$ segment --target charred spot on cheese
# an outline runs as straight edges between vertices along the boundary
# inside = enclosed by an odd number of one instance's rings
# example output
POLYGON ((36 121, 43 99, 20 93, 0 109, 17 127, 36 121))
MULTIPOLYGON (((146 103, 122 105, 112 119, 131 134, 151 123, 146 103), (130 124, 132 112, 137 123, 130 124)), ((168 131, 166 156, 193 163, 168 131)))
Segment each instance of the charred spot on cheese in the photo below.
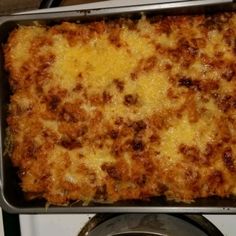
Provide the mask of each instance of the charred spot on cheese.
POLYGON ((215 99, 218 106, 222 111, 227 112, 231 109, 233 108, 234 110, 236 107, 236 97, 235 99, 232 95, 224 94, 222 95, 216 95, 215 99))
POLYGON ((212 156, 214 153, 214 146, 212 144, 208 143, 207 142, 204 152, 204 154, 208 157, 212 156))
POLYGON ((138 176, 135 180, 135 181, 137 184, 138 185, 142 187, 146 184, 147 180, 147 176, 145 175, 140 175, 142 176, 138 176))
POLYGON ((101 168, 102 168, 102 170, 107 172, 108 175, 112 178, 116 180, 121 180, 122 177, 120 172, 119 171, 116 166, 111 165, 107 164, 103 164, 101 168))
POLYGON ((49 26, 38 25, 17 27, 10 35, 8 41, 4 46, 4 56, 5 68, 9 74, 9 82, 12 92, 7 120, 12 148, 11 158, 13 165, 19 169, 21 189, 32 198, 42 198, 53 204, 65 204, 71 201, 98 202, 115 202, 120 200, 141 199, 162 195, 173 200, 188 202, 195 199, 215 195, 222 197, 235 195, 236 183, 235 159, 236 143, 236 72, 235 68, 236 44, 236 13, 183 16, 145 16, 134 18, 110 19, 77 23, 65 22, 49 26))
POLYGON ((163 33, 169 36, 171 34, 172 28, 171 18, 167 17, 162 17, 160 21, 159 20, 157 25, 156 23, 157 31, 158 32, 163 33))
POLYGON ((133 126, 133 127, 136 132, 140 132, 141 130, 145 130, 147 126, 145 122, 143 120, 139 120, 139 121, 134 122, 132 126, 133 126))
POLYGON ((93 38, 96 37, 97 34, 101 34, 105 29, 103 22, 99 22, 93 22, 89 24, 77 24, 66 22, 64 22, 60 25, 55 26, 55 27, 50 29, 51 34, 63 35, 63 36, 67 41, 71 47, 75 46, 78 42, 84 42, 84 43, 89 41, 93 38))
POLYGON ((109 92, 105 91, 104 91, 102 95, 103 101, 105 104, 111 102, 112 98, 112 96, 109 92))
POLYGON ((122 42, 120 36, 121 29, 120 25, 115 23, 114 25, 113 23, 113 27, 114 27, 110 33, 109 37, 108 37, 110 42, 116 47, 119 48, 122 46, 122 42))
POLYGON ((82 146, 81 142, 77 140, 69 138, 70 137, 66 137, 64 138, 60 141, 60 145, 67 149, 72 150, 76 148, 81 148, 82 146))
POLYGON ((210 30, 217 30, 221 31, 224 27, 224 25, 228 23, 231 16, 231 14, 230 13, 226 13, 224 14, 217 14, 206 17, 206 19, 204 23, 204 26, 210 30))
POLYGON ((138 19, 131 19, 133 20, 129 19, 121 19, 121 20, 125 26, 127 26, 129 30, 133 31, 137 30, 137 27, 138 19))
POLYGON ((35 159, 38 157, 34 154, 36 154, 37 149, 34 142, 30 140, 28 140, 24 143, 26 143, 25 148, 24 155, 23 157, 31 159, 35 159))
POLYGON ((186 144, 182 144, 179 146, 179 150, 181 154, 182 153, 184 157, 188 158, 189 160, 194 162, 198 160, 199 160, 200 156, 200 153, 197 147, 185 145, 186 144))
POLYGON ((178 97, 177 92, 176 94, 176 90, 175 92, 172 88, 169 88, 167 91, 167 97, 172 100, 173 99, 177 99, 178 97))
POLYGON ((101 185, 103 186, 98 186, 96 189, 96 191, 94 197, 95 200, 102 201, 102 202, 107 200, 108 198, 107 188, 106 185, 101 185))
POLYGON ((62 119, 63 120, 68 122, 72 122, 76 123, 78 120, 73 112, 71 112, 65 108, 62 108, 61 115, 60 115, 62 119))
POLYGON ((152 56, 145 59, 146 60, 141 60, 140 63, 140 70, 148 71, 153 69, 156 63, 156 59, 157 60, 155 56, 152 56))
POLYGON ((215 90, 219 89, 219 82, 214 80, 207 80, 209 81, 204 81, 200 83, 200 89, 204 92, 212 92, 210 91, 215 90))
POLYGON ((134 139, 131 143, 132 147, 134 151, 143 151, 145 147, 145 145, 143 141, 138 139, 134 139))
POLYGON ((76 148, 80 148, 82 147, 82 143, 78 140, 68 137, 64 137, 60 140, 59 144, 63 147, 67 149, 72 150, 76 148))
POLYGON ((123 92, 125 83, 123 83, 125 82, 118 79, 115 79, 114 82, 116 87, 119 92, 123 92))
POLYGON ((225 181, 223 174, 220 170, 216 170, 208 176, 207 181, 209 184, 211 190, 210 191, 214 193, 212 194, 215 194, 221 190, 220 186, 224 185, 225 181))
POLYGON ((197 57, 198 50, 198 46, 197 48, 194 44, 190 45, 192 44, 187 40, 184 38, 180 38, 177 44, 178 44, 177 49, 179 51, 179 55, 184 58, 182 64, 184 67, 188 67, 192 62, 194 62, 196 55, 197 57))
POLYGON ((184 78, 179 79, 179 86, 183 86, 189 88, 193 86, 194 84, 191 78, 187 77, 182 77, 184 78))
POLYGON ((223 153, 223 161, 225 165, 229 171, 234 172, 235 170, 234 158, 232 150, 229 146, 228 148, 225 149, 223 153))
POLYGON ((192 38, 191 41, 192 46, 193 45, 195 49, 198 48, 205 48, 206 44, 206 39, 203 37, 195 37, 197 38, 192 38))
POLYGON ((227 68, 226 66, 225 71, 223 71, 222 76, 222 78, 228 81, 230 81, 235 78, 236 78, 236 64, 234 63, 230 64, 227 68))
POLYGON ((55 111, 53 110, 56 110, 61 101, 60 97, 56 96, 57 95, 52 95, 49 99, 49 104, 48 102, 49 110, 55 111))
POLYGON ((136 105, 138 101, 138 95, 136 94, 128 94, 124 96, 124 102, 123 100, 124 105, 129 106, 136 105))
POLYGON ((116 130, 112 130, 109 132, 109 136, 112 138, 110 139, 117 139, 119 135, 119 132, 116 130))
POLYGON ((234 38, 233 40, 232 35, 234 35, 234 31, 230 28, 226 30, 225 31, 223 35, 225 41, 228 46, 232 46, 233 42, 234 44, 234 38))
POLYGON ((84 86, 80 83, 77 83, 74 89, 76 91, 82 91, 83 87, 84 86))
POLYGON ((198 91, 202 90, 202 86, 201 82, 197 79, 193 80, 191 77, 181 76, 182 77, 178 80, 178 84, 180 87, 184 87, 192 89, 196 91, 198 91))
POLYGON ((138 73, 139 72, 135 71, 131 73, 130 74, 131 81, 132 80, 134 81, 138 79, 138 73))
POLYGON ((151 143, 155 143, 160 144, 160 137, 156 134, 152 134, 149 138, 149 139, 151 143))

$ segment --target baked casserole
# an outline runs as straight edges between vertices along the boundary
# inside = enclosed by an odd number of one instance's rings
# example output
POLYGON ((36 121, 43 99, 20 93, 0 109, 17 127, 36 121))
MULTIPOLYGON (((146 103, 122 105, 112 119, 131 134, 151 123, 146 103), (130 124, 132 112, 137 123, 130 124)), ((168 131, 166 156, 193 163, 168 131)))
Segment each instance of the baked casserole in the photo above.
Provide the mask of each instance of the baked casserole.
POLYGON ((187 202, 211 196, 228 197, 236 194, 236 13, 231 12, 221 14, 181 16, 155 16, 138 19, 118 19, 79 23, 64 22, 50 27, 37 24, 30 26, 20 26, 11 33, 7 42, 4 46, 5 58, 5 67, 9 74, 9 81, 12 93, 9 106, 9 114, 7 120, 9 127, 9 137, 12 149, 10 154, 13 165, 18 168, 21 188, 28 198, 43 198, 49 203, 61 205, 75 201, 112 203, 120 200, 137 199, 145 200, 157 196, 164 196, 168 199, 187 202))

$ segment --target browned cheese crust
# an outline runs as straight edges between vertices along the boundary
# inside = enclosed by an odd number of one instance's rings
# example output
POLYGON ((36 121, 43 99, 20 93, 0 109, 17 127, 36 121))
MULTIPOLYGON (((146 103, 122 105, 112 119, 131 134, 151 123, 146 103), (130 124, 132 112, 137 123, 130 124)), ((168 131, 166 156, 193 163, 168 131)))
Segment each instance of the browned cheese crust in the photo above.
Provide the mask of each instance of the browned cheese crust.
POLYGON ((111 203, 119 200, 134 199, 144 199, 162 195, 174 200, 189 202, 197 198, 202 198, 214 195, 224 197, 236 194, 236 13, 223 13, 209 16, 180 16, 143 18, 139 20, 124 19, 75 24, 66 22, 50 27, 37 25, 33 26, 20 26, 12 32, 5 47, 5 69, 10 72, 9 80, 13 95, 11 96, 8 122, 13 149, 11 156, 14 166, 18 168, 22 189, 28 196, 43 198, 54 204, 65 204, 74 200, 104 202, 111 203))

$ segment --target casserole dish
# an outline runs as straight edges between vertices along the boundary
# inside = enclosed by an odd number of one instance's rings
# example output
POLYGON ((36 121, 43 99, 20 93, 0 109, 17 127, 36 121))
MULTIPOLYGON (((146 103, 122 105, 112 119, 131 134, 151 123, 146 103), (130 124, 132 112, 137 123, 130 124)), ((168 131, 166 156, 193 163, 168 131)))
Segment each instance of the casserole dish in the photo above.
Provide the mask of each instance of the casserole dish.
MULTIPOLYGON (((78 213, 91 212, 199 212, 235 212, 236 203, 234 199, 225 199, 211 198, 198 200, 191 204, 179 203, 167 201, 163 198, 154 198, 149 201, 134 201, 118 202, 112 205, 98 204, 91 204, 85 207, 80 203, 73 204, 72 206, 60 207, 50 207, 47 209, 44 201, 35 200, 29 202, 25 201, 22 193, 19 187, 16 171, 12 166, 9 157, 3 154, 6 132, 6 122, 7 104, 9 104, 9 86, 7 80, 7 75, 3 68, 3 57, 1 56, 1 124, 1 148, 2 152, 1 165, 1 203, 3 208, 9 212, 22 213, 41 213, 45 212, 54 213, 70 213, 74 212, 78 213)), ((204 7, 212 4, 214 11, 219 10, 219 6, 217 1, 213 2, 194 1, 195 5, 197 2, 199 8, 192 8, 192 5, 181 5, 182 3, 178 2, 175 4, 158 4, 116 8, 111 8, 94 10, 43 14, 28 15, 4 17, 0 26, 1 36, 1 43, 5 43, 11 31, 18 25, 32 25, 36 21, 41 24, 52 25, 64 21, 89 21, 104 18, 113 18, 119 16, 140 17, 141 12, 148 14, 159 11, 170 14, 189 13, 187 14, 208 10, 204 7)), ((225 5, 220 5, 222 10, 233 10, 234 6, 226 3, 225 5)))

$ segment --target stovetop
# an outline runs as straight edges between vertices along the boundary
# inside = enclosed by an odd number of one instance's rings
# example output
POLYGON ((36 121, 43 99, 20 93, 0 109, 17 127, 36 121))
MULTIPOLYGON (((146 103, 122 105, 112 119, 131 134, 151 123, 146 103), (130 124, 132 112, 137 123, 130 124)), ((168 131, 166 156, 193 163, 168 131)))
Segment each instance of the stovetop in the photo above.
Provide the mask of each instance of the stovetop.
MULTIPOLYGON (((63 215, 62 213, 58 215, 20 215, 20 220, 21 230, 22 236, 45 236, 49 235, 66 236, 64 235, 71 236, 76 236, 85 224, 90 219, 95 215, 91 214, 78 214, 74 215, 70 214, 63 215)), ((236 215, 204 215, 207 219, 211 221, 225 236, 235 236, 236 232, 236 215)))
MULTIPOLYGON (((27 236, 47 236, 51 235, 64 236, 76 236, 84 226, 95 214, 75 214, 37 215, 19 215, 19 222, 17 222, 18 216, 4 213, 4 219, 8 215, 7 220, 9 222, 5 222, 5 228, 6 236, 11 235, 12 232, 14 232, 14 236, 18 235, 27 236), (16 224, 20 223, 20 227, 21 228, 16 224)), ((207 215, 202 215, 206 218, 211 222, 226 236, 234 236, 236 231, 236 227, 235 223, 236 221, 236 215, 214 215, 211 214, 207 215)), ((1 207, 0 209, 0 235, 4 235, 3 230, 3 225, 1 207)), ((6 221, 6 219, 3 220, 6 221)))

